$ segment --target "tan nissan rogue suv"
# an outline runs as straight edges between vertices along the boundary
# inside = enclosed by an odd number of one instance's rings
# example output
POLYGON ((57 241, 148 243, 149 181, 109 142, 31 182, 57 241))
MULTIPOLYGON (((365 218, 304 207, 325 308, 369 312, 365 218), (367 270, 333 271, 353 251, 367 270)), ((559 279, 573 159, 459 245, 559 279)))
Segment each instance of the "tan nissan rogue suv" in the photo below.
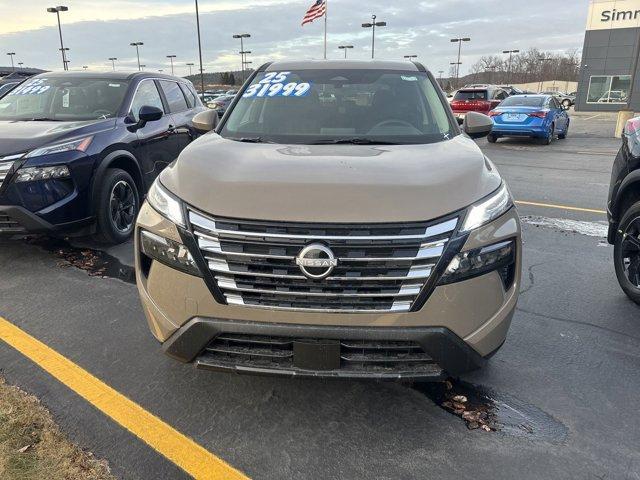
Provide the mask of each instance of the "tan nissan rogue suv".
POLYGON ((137 283, 150 328, 169 356, 210 370, 295 376, 436 380, 480 367, 504 343, 518 297, 521 265, 521 228, 509 190, 493 164, 472 140, 491 132, 491 119, 479 113, 468 113, 461 130, 432 74, 418 63, 334 61, 273 62, 257 69, 219 122, 215 111, 203 112, 193 119, 197 129, 210 132, 191 144, 152 186, 138 219, 135 235, 137 283))

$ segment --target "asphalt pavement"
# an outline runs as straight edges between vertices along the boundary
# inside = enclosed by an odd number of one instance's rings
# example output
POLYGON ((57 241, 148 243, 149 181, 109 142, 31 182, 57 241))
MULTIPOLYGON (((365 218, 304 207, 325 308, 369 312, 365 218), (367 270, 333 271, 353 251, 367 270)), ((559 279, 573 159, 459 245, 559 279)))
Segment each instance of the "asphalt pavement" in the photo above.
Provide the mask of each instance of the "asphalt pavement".
MULTIPOLYGON (((165 357, 148 331, 134 285, 118 279, 89 276, 86 272, 69 266, 46 244, 0 240, 0 315, 72 361, 250 477, 257 479, 305 478, 312 479, 640 479, 640 420, 637 414, 637 398, 640 391, 640 310, 620 291, 613 272, 612 249, 602 238, 606 228, 605 208, 611 165, 620 141, 612 138, 613 125, 610 116, 574 115, 569 138, 547 147, 523 140, 501 140, 497 144, 479 143, 508 181, 524 222, 524 263, 522 295, 507 342, 484 370, 467 375, 452 388, 480 395, 504 426, 495 433, 468 429, 462 420, 441 408, 423 387, 408 384, 286 379, 236 376, 199 371, 165 357)), ((122 479, 189 479, 185 472, 0 340, 0 367, 7 380, 39 396, 71 439, 109 461, 114 473, 122 479)), ((120 263, 116 271, 131 263, 131 244, 108 250, 120 263)), ((92 244, 73 242, 83 250, 92 244)))

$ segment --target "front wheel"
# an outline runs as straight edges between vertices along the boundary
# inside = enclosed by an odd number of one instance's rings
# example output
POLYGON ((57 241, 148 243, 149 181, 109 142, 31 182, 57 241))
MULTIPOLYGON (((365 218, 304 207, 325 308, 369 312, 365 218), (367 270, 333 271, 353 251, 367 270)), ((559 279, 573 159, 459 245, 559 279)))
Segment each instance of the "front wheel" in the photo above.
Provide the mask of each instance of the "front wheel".
POLYGON ((489 134, 487 137, 488 142, 491 143, 496 143, 498 138, 497 136, 493 134, 489 134))
POLYGON ((140 206, 139 195, 136 185, 129 173, 123 170, 115 168, 108 170, 102 180, 97 211, 97 217, 98 229, 97 240, 109 244, 119 244, 128 240, 133 232, 140 206))
POLYGON ((631 300, 640 305, 640 202, 637 202, 628 209, 621 221, 615 238, 614 249, 614 260, 616 275, 622 289, 631 300))
POLYGON ((563 99, 562 105, 567 109, 569 109, 570 108, 572 104, 570 100, 569 99, 565 99, 564 101, 563 99))

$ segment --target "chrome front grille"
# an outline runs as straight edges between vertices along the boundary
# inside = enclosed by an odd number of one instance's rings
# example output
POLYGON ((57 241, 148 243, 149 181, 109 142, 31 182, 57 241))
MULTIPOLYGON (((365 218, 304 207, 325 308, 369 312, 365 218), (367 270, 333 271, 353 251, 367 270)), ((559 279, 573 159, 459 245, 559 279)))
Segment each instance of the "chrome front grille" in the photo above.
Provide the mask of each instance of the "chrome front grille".
POLYGON ((0 187, 1 187, 4 181, 7 176, 13 165, 13 162, 1 162, 0 160, 0 187))
POLYGON ((363 225, 295 223, 251 221, 216 218, 194 210, 189 210, 189 219, 200 250, 228 304, 260 308, 345 313, 408 312, 435 268, 458 222, 457 217, 437 222, 363 225), (296 258, 306 246, 313 243, 330 247, 338 263, 329 276, 321 280, 307 278, 296 263, 296 258))

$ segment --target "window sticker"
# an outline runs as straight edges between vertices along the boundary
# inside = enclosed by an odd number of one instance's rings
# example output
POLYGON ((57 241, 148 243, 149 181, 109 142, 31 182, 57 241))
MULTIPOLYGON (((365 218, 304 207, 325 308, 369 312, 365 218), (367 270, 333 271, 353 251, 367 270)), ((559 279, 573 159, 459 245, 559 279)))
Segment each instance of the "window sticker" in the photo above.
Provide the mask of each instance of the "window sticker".
POLYGON ((287 79, 291 72, 270 72, 265 74, 264 78, 257 83, 253 84, 247 88, 243 95, 243 98, 250 98, 255 97, 260 98, 283 97, 304 97, 309 94, 312 86, 307 82, 287 82, 287 79))
POLYGON ((418 81, 418 78, 415 76, 401 76, 401 78, 403 81, 416 82, 418 81))
POLYGON ((34 79, 29 81, 17 88, 9 92, 8 96, 19 95, 39 95, 44 93, 49 90, 51 86, 44 83, 48 80, 43 78, 44 79, 34 79))

